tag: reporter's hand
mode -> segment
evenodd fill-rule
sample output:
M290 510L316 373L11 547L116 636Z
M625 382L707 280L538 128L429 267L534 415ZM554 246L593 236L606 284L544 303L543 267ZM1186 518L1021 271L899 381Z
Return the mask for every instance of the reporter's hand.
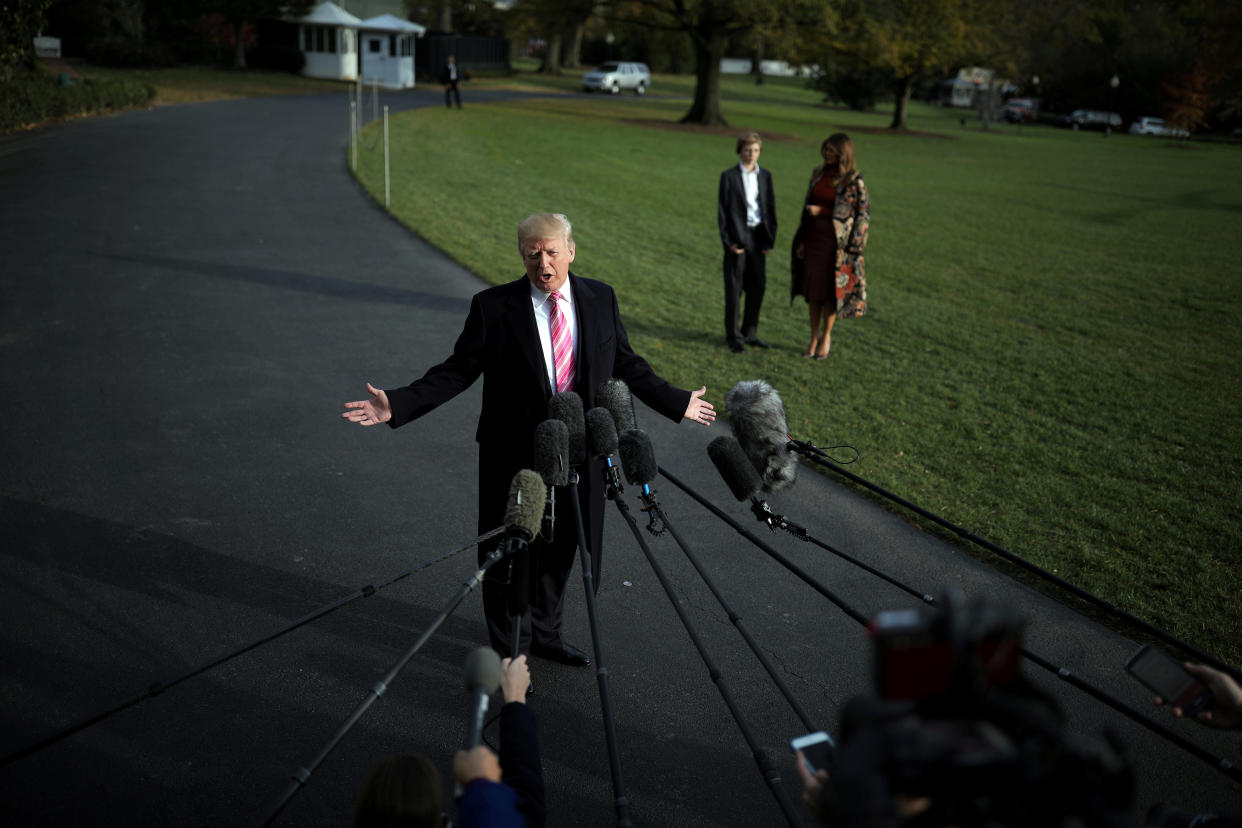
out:
M458 751L455 755L453 761L453 770L456 781L464 786L477 779L483 778L495 782L501 782L501 770L497 756L488 747L480 745L469 751Z
M820 817L820 806L821 794L823 787L829 780L829 775L826 770L820 769L812 776L808 770L804 754L800 749L796 754L796 764L798 773L804 787L802 798L803 804L815 816Z
M505 702L514 702L525 703L527 691L532 683L526 654L521 654L516 659L506 658L501 661L502 667L501 686Z
M1213 700L1208 709L1200 712L1195 716L1196 720L1206 725L1222 729L1236 729L1242 727L1242 688L1230 675L1203 664L1187 662L1182 666L1191 674L1202 681L1213 694ZM1181 718L1184 714L1183 709L1174 705L1171 709L1174 716ZM1165 700L1158 696L1154 699L1157 704L1163 704Z

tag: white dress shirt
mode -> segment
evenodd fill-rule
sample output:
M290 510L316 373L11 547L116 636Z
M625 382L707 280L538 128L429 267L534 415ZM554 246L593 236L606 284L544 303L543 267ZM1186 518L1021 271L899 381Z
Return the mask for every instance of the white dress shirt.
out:
M746 199L747 226L752 229L763 222L758 199L758 165L752 170L748 170L739 162Z

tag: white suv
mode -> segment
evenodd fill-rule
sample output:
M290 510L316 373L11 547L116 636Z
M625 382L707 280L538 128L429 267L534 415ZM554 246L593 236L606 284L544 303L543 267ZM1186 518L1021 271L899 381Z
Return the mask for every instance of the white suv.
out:
M619 94L623 89L632 90L639 95L644 95L650 83L650 72L646 64L634 62L611 62L602 64L592 71L585 73L582 77L582 86L584 93L597 90L606 91L612 94Z
M1185 130L1167 124L1160 118L1148 116L1144 116L1130 124L1129 133L1139 135L1150 135L1172 137L1188 137L1189 133Z

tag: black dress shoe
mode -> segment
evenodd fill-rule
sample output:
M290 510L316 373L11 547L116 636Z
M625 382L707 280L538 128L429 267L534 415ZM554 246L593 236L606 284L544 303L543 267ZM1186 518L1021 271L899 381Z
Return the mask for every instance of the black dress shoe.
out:
M745 344L764 349L771 349L771 344L755 336L745 340Z
M556 646L545 647L541 646L532 646L531 653L536 656L570 666L588 666L591 662L591 658L585 653L570 645L562 643Z
M743 345L739 342L729 342L728 345L729 349L734 353L743 353L744 349Z

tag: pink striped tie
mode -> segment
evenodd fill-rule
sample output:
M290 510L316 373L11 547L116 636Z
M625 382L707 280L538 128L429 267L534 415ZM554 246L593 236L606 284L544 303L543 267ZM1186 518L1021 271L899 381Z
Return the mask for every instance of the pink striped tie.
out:
M556 379L556 389L558 393L572 390L574 384L575 364L573 346L569 331L569 326L560 307L561 298L559 292L552 292L550 296L553 302L550 312L550 325L552 345L554 356L554 368Z

